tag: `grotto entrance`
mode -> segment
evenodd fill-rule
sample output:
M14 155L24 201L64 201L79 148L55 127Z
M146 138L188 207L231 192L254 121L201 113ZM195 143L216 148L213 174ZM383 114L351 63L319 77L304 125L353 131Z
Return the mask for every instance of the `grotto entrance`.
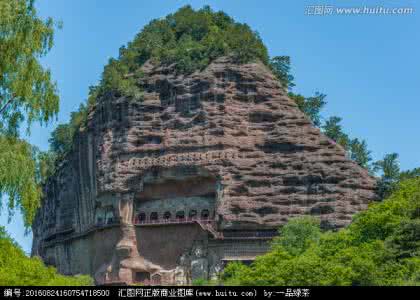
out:
M146 285L150 284L150 273L146 272L135 272L134 277L134 282L138 283L142 283L142 284Z
M135 206L133 219L133 223L138 225L157 224L171 224L192 222L195 220L213 220L215 213L215 207L218 185L215 177L205 173L203 174L194 168L192 169L182 169L157 172L146 175L143 185L143 191L138 194L135 199Z
M192 246L196 239L208 239L209 231L200 222L204 222L206 226L214 226L216 200L219 195L217 178L207 172L193 168L161 170L157 172L151 172L143 177L143 190L134 197L133 222L135 227L138 251L145 259L159 266L165 270L172 270L177 266L179 257ZM157 284L159 278L157 276L149 279Z

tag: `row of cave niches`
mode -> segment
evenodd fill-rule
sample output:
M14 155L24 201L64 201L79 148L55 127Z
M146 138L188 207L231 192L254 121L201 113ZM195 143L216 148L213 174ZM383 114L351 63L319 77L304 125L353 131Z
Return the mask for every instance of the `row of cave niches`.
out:
M173 222L177 223L177 222L181 223L185 221L203 220L205 221L214 220L214 213L212 214L208 209L204 209L200 211L195 210L191 210L187 213L188 212L180 210L174 213L169 211L164 212L162 215L157 212L152 212L148 214L144 212L140 212L135 216L134 220L134 224L149 224Z
M174 214L168 211L161 215L157 212L152 212L149 214L144 213L146 212L141 212L136 215L134 219L134 224L142 225L155 224L166 224L189 223L193 223L197 221L206 221L204 222L214 221L214 215L208 209L204 209L200 212L196 210L190 210L188 214L184 211L178 211ZM277 229L261 229L259 230L233 230L223 231L223 238L228 239L245 238L243 239L252 238L271 239L279 234Z

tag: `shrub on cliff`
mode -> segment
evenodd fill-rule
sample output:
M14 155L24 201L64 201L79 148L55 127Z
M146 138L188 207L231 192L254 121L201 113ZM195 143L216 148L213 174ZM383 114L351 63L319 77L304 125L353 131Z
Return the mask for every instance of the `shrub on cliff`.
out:
M398 188L389 198L382 202L372 204L368 210L355 215L353 222L348 228L335 232L321 232L317 220L312 220L308 217L293 219L281 229L279 237L274 239L271 251L265 255L258 257L252 265L248 266L238 263L228 264L222 276L222 284L243 285L394 285L420 285L420 177L401 182Z
M95 92L100 95L110 91L119 93L132 95L135 91L135 76L128 76L138 71L139 67L149 60L157 64L170 65L174 64L176 70L181 73L189 73L204 68L213 60L221 56L229 55L239 63L244 63L258 59L269 66L269 58L267 49L261 40L257 32L252 31L248 25L236 22L224 12L214 12L207 6L198 10L194 10L188 5L162 19L153 20L126 46L121 47L118 59L111 59L104 70L101 81Z
M161 19L152 20L127 46L121 46L118 58L111 58L105 67L99 85L90 87L87 105L82 105L77 112L72 113L72 117L69 123L59 125L52 135L50 142L52 151L56 153L58 158L62 157L71 149L75 133L83 122L79 122L80 119L85 120L89 109L96 103L97 99L105 95L126 96L137 99L141 98L142 92L137 83L138 78L143 75L139 69L148 59L156 64L167 65L173 65L178 73L190 73L204 68L213 60L221 56L229 55L239 63L246 63L258 59L268 66L272 66L276 61L276 75L285 80L290 76L283 73L285 65L282 60L269 60L268 52L257 32L251 30L248 25L236 22L224 12L216 12L206 6L196 11L189 6L184 6L176 12ZM73 118L75 114L79 118Z
M59 275L54 267L46 267L41 260L35 257L31 258L27 257L19 246L8 236L3 227L0 227L0 285L5 286L23 285L38 286L80 286L91 285L93 284L92 279L88 276L75 276L75 277Z
M190 73L204 68L216 58L228 55L239 63L243 63L258 60L267 65L283 87L289 91L288 95L307 116L315 126L320 128L324 134L342 146L347 152L350 158L356 162L362 167L371 171L371 152L368 148L366 141L358 138L351 139L344 131L341 124L341 118L333 116L325 121L321 113L326 104L326 95L318 93L310 97L306 97L291 91L294 86L294 77L291 73L290 57L286 56L275 56L270 58L266 47L263 43L257 32L253 31L248 25L236 22L224 12L215 12L207 6L198 10L194 10L188 5L163 18L153 20L138 33L134 39L125 46L121 47L117 58L112 58L105 67L99 85L90 87L87 105L82 105L77 112L73 113L71 121L67 124L59 125L52 135L50 141L52 153L47 153L42 156L50 161L52 157L60 161L72 148L74 135L86 118L89 111L101 97L116 96L114 97L126 96L132 99L142 99L142 92L137 82L142 75L140 68L145 62L149 60L156 64L173 66L177 73ZM52 174L55 170L43 173ZM79 118L73 118L73 114ZM380 191L379 195L385 194Z

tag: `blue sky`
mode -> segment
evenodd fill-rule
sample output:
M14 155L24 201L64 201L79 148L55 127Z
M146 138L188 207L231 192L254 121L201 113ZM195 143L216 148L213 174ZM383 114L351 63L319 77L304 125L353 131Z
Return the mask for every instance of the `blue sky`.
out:
M343 118L343 127L350 136L366 139L374 159L381 159L385 153L397 152L400 156L401 169L409 169L420 166L420 119L420 59L419 55L420 41L420 6L417 1L407 1L389 0L385 1L363 0L344 1L320 0L315 1L241 0L207 1L139 0L102 1L97 0L37 0L38 13L43 17L50 16L63 23L63 28L56 32L55 46L43 61L46 66L51 69L54 78L57 82L61 99L61 106L58 120L45 127L34 126L29 140L42 149L47 150L50 132L60 123L67 122L70 115L87 97L88 87L97 83L103 68L110 57L116 57L120 46L133 39L143 26L153 19L163 17L188 3L196 9L208 4L215 10L223 10L238 21L247 23L258 32L272 55L290 55L296 86L293 91L309 96L318 91L327 95L328 104L323 113L324 118L335 114ZM327 5L335 7L414 7L414 13L409 15L306 15L305 10L312 11L314 5ZM31 235L25 236L22 222L18 212L9 225L4 210L0 218L0 224L5 225L10 233L26 251L30 251Z

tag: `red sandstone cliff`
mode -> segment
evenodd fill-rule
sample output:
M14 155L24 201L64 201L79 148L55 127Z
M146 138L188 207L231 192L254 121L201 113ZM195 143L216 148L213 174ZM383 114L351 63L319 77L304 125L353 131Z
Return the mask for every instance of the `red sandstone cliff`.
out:
M238 65L225 58L219 58L202 71L186 76L176 74L170 67L154 66L147 62L142 68L145 75L137 80L145 95L141 101L110 95L102 98L91 113L86 127L82 129L75 141L75 149L45 188L45 199L34 223L34 251L65 274L86 273L95 275L98 281L133 281L133 271L155 273L173 283L177 266L189 264L184 273L194 267L194 260L185 264L185 252L196 260L201 268L216 268L224 249L194 256L193 249L198 239L206 248L215 239L221 238L224 232L253 231L275 229L292 217L307 214L319 216L324 228L337 228L349 224L353 214L366 208L369 201L375 198L375 182L366 171L347 158L344 150L321 133L298 108L268 69L260 63ZM143 212L147 219L155 212L160 220L167 212L172 217L184 211L186 218L193 210L199 213L206 210L214 225L207 231L197 226L189 229L183 225L157 229L162 239L154 238L150 230L133 227L133 221ZM181 232L182 247L176 245L179 241L163 236L168 232L176 236ZM111 220L108 227L93 227L100 220Z

